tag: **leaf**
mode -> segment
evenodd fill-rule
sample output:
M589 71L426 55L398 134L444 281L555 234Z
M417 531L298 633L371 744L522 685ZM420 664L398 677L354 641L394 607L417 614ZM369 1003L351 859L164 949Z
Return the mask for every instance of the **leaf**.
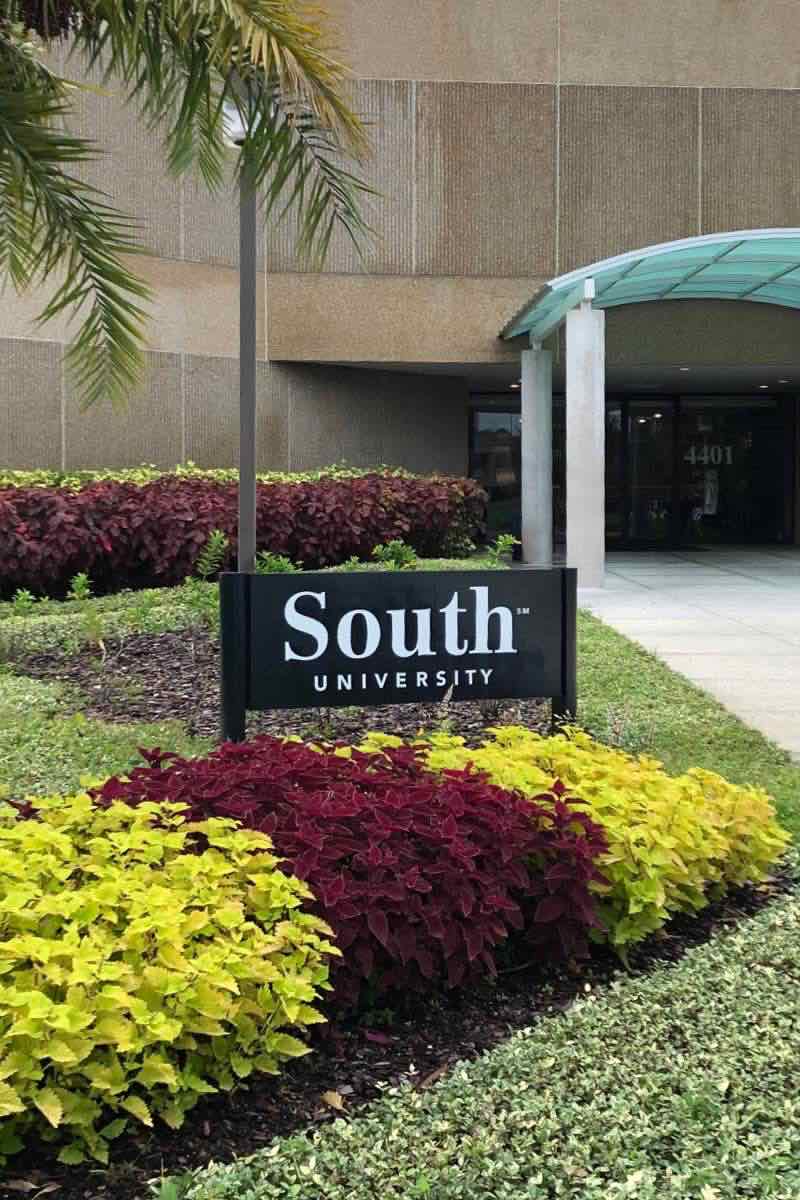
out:
M172 1064L162 1057L155 1055L148 1055L144 1058L142 1068L136 1077L136 1081L148 1087L158 1084L164 1084L168 1086L177 1086L178 1078L176 1071Z
M148 1108L142 1099L136 1096L129 1096L120 1102L120 1106L147 1126L152 1128L153 1124L152 1117Z
M52 1127L57 1128L63 1117L63 1106L57 1094L51 1089L46 1088L32 1095L32 1099L35 1106L45 1117Z
M339 1091L329 1090L322 1093L321 1099L328 1106L338 1111L344 1111L344 1100Z
M75 1142L61 1149L58 1155L58 1161L67 1165L79 1165L85 1161L85 1153Z
M370 908L367 914L367 922L369 930L378 941L386 948L388 948L389 942L389 928L386 914L380 909L374 908Z
M17 1092L9 1085L5 1083L0 1083L0 1117L8 1116L25 1111L25 1106Z
M282 1033L270 1035L266 1042L269 1052L288 1058L300 1057L309 1053L309 1048L298 1039L288 1034Z

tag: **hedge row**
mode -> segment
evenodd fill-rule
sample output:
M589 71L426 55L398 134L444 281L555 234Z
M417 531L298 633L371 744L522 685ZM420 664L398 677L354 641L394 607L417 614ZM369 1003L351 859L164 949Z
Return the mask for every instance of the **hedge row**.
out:
M212 531L219 528L229 537L229 562L235 554L237 519L237 487L201 478L166 475L146 484L99 482L76 489L0 487L0 597L10 597L20 588L41 595L64 596L74 576L85 571L95 592L177 584L190 574ZM258 546L313 568L335 565L355 556L368 559L375 545L401 538L423 556L455 554L483 532L486 493L472 480L447 477L414 478L392 475L373 474L351 478L328 478L306 483L259 485L257 504Z
M0 469L0 486L31 487L35 486L58 487L77 490L89 484L100 482L125 482L143 485L166 476L208 480L216 482L238 482L237 468L203 468L190 461L170 469L161 468L149 463L130 468L114 468L65 471L46 469L19 470L15 469ZM277 471L258 473L258 481L266 483L289 483L312 482L327 478L340 479L358 478L373 474L413 479L413 473L401 468L384 465L362 468L340 463L305 472L283 472Z

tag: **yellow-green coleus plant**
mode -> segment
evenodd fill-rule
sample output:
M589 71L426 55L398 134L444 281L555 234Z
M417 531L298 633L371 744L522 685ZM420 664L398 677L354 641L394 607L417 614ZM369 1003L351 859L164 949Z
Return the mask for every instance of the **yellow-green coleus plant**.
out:
M60 1160L75 1164L87 1153L107 1162L109 1140L122 1132L131 1117L150 1126L156 1115L175 1128L202 1094L231 1087L254 1071L277 1073L284 1061L308 1052L296 1033L323 1018L313 1004L328 983L329 927L302 908L313 897L304 883L282 871L266 835L241 829L232 821L215 818L189 825L177 804L96 807L87 794L32 800L33 819L4 817L0 825L0 1156L20 1149L29 1130L63 1143Z
M599 862L609 886L592 885L604 895L600 908L610 942L620 950L658 929L675 913L698 911L726 886L761 881L786 848L791 838L778 824L770 797L763 789L732 784L713 772L693 768L680 776L669 776L659 761L647 756L635 757L601 744L575 728L547 738L522 727L495 728L478 748L468 748L462 738L436 733L426 740L428 765L437 770L460 769L470 763L488 774L493 783L535 798L547 793L558 778L604 829L610 846ZM377 750L398 740L370 734L360 748Z

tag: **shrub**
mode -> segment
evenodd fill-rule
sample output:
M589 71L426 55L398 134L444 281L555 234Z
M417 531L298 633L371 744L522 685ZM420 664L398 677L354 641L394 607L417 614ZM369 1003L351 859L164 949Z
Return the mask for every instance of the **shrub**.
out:
M109 1140L123 1131L129 1116L150 1126L155 1114L175 1128L202 1094L231 1087L254 1070L277 1073L283 1061L306 1052L305 1044L288 1031L323 1019L312 1004L327 984L328 929L301 906L309 903L308 887L279 868L268 838L217 818L189 826L177 806L113 804L102 810L84 794L29 802L30 820L5 820L0 826L0 1036L0 1156L20 1149L24 1135L34 1127L48 1139L69 1138L59 1156L66 1163L79 1162L85 1151L106 1162Z
M39 486L66 488L78 490L92 483L113 481L143 485L172 474L182 478L209 480L222 483L238 482L237 468L203 468L189 461L170 470L145 463L133 468L115 468L62 471L47 469L20 470L0 468L0 486L28 487ZM257 478L262 483L288 483L311 482L323 479L351 479L369 475L382 475L413 479L414 474L406 469L382 464L371 467L357 467L341 462L305 472L285 472L275 471L258 473Z
M234 562L238 513L236 485L197 477L164 476L142 485L126 482L98 482L76 489L0 487L0 594L10 596L23 587L34 593L64 596L73 577L85 572L95 591L179 583L192 574L213 533L226 543L226 563ZM377 474L294 484L259 484L257 502L258 548L314 568L337 564L355 555L366 560L376 544L403 538L419 554L433 556L445 552L448 537L468 528L477 536L482 528L486 495L475 481L435 477L424 479Z
M412 569L417 565L417 557L413 548L409 546L401 539L394 539L384 545L374 546L372 556L375 561L391 569L399 570Z
M597 922L589 885L600 878L594 862L606 845L597 827L575 807L558 784L547 796L530 800L492 785L473 770L458 770L441 776L426 770L418 752L408 746L376 754L320 751L297 742L261 737L240 745L226 744L205 759L186 760L152 751L149 766L132 770L129 778L108 780L97 795L101 802L163 799L188 804L194 819L212 814L235 818L248 827L269 832L288 869L307 881L318 900L316 910L333 929L344 957L331 966L341 1000L355 1003L365 980L373 995L400 988L429 988L442 982L455 987L470 976L495 970L494 949L514 930L525 929L542 953L583 950L587 929Z
M431 767L446 771L472 765L483 771L499 786L514 788L536 799L558 778L577 796L574 801L605 830L609 845L600 865L610 884L599 908L611 942L619 949L660 928L673 913L698 911L727 886L761 881L789 843L789 835L778 825L770 798L761 788L736 786L710 771L695 769L671 778L657 760L644 756L634 757L596 742L578 730L546 738L522 728L507 727L491 730L492 736L476 749L467 748L462 739L442 734L431 737L425 759ZM386 739L371 738L364 744L372 748Z

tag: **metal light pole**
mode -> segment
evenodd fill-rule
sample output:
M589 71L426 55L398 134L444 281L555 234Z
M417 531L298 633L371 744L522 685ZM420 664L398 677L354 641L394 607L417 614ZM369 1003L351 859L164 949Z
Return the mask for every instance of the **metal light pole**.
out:
M257 192L247 180L246 174L240 177L239 192L239 324L240 328L239 395L239 482L238 505L238 572L254 573L256 552L256 373L257 277L256 256Z

